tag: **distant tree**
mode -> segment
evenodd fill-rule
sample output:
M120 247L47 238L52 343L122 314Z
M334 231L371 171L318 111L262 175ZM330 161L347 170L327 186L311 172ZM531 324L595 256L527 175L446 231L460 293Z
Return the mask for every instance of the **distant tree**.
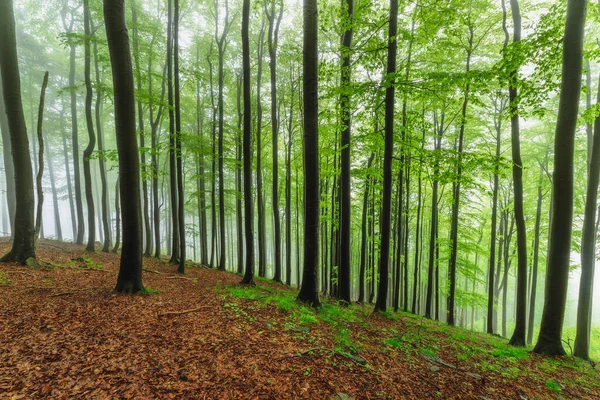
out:
M6 186L6 197L10 227L10 232L5 232L4 234L8 233L12 236L14 233L15 228L14 224L16 204L16 197L14 168L12 159L11 148L11 142L8 123L4 101L2 84L2 80L0 77L0 131L2 139L3 161Z
M304 254L304 265L302 283L298 298L302 302L310 304L314 307L320 306L317 281L318 277L319 253L320 186L319 163L319 121L318 90L318 13L317 0L304 0L303 15L303 79L304 141Z
M125 19L124 0L104 0L104 17L112 70L115 111L115 119L117 150L119 159L119 179L120 183L123 237L120 268L116 288L116 292L131 293L142 291L142 225L140 185L140 171L139 152L136 133L134 83L130 48Z
M36 259L34 237L35 233L34 218L34 204L35 206L32 169L27 132L21 97L21 87L16 39L13 0L5 0L0 3L0 65L3 94L9 130L15 179L15 193L17 200L15 211L15 229L13 235L12 249L5 255L0 260L4 262L17 262L21 264L36 265Z
M569 0L567 4L566 26L563 45L562 80L555 138L554 158L553 199L550 230L551 244L548 253L549 260L547 269L544 307L539 335L533 352L549 355L565 355L562 340L562 332L566 303L570 258L573 215L574 171L573 167L574 155L574 142L582 80L584 32L587 1L583 0Z

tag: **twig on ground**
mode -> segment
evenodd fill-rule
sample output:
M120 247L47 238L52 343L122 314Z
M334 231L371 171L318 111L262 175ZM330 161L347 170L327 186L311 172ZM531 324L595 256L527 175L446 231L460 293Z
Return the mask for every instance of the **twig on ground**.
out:
M152 273L157 274L161 274L161 272L157 270L147 269L148 268L143 268L143 271Z
M192 278L180 276L170 276L165 279L179 279L195 281L198 278Z
M170 315L178 315L185 314L198 311L202 309L212 308L214 306L202 306L200 307L199 307L187 310L179 311L168 311L161 313L158 314L158 317Z

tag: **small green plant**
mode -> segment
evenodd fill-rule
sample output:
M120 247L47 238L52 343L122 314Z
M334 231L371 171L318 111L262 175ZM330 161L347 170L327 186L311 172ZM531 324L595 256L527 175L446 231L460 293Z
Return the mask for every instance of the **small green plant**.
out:
M11 282L6 276L6 275L4 271L0 271L0 286L4 286L10 284Z
M155 295L160 294L159 290L146 287L144 287L141 292L144 295Z
M561 390L559 383L553 380L547 380L545 384L547 388L548 388L555 392L555 393L559 393Z

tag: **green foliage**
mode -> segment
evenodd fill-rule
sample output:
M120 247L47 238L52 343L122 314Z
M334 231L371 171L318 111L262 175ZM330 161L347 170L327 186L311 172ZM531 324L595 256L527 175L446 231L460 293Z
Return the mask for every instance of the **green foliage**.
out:
M11 282L7 277L4 271L0 271L0 286L5 286L10 284Z
M156 295L160 294L160 292L159 290L146 287L144 287L141 292L143 296L144 295Z
M548 388L557 393L559 393L561 390L560 384L559 384L554 380L547 380L545 384L547 388Z

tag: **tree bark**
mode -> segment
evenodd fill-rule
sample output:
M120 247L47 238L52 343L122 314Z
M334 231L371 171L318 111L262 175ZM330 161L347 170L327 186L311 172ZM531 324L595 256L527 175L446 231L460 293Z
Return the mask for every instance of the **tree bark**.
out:
M42 214L44 198L42 182L44 167L44 163L43 159L44 149L43 131L42 129L45 98L45 94L48 82L48 77L49 73L46 71L43 80L40 97L38 114L37 131L38 145L39 143L38 154L38 168L36 180L37 184L37 195L38 199L37 206L37 212L35 224L35 241L37 241L41 226L42 226L43 212Z
M245 273L241 284L254 285L254 248L253 211L252 188L252 145L251 94L250 78L251 74L250 65L249 34L249 24L250 0L243 0L242 23L242 55L243 61L243 93L244 106L243 119L243 148L244 178L243 182L244 186L244 210L245 218L244 222L245 234Z
M134 84L129 41L125 19L124 0L104 0L104 16L112 69L115 111L115 118L117 150L119 158L119 187L121 194L121 202L123 230L123 243L119 274L115 290L118 292L135 293L143 290L142 281L142 224L140 190L140 171L139 152L136 133Z
M375 311L387 311L388 280L389 274L388 266L389 262L390 232L392 181L392 169L394 122L395 85L395 80L393 76L396 72L397 40L398 0L390 0L390 12L388 36L387 72L386 81L385 110L385 144L383 162L383 189L382 210L380 218L380 230L381 234L379 262L379 283Z
M8 212L8 217L10 224L10 232L11 238L14 234L15 226L16 195L15 184L15 175L11 152L12 152L8 121L3 96L2 79L0 79L0 132L2 136L2 143L4 167L6 182L6 197Z
M15 211L15 228L11 250L4 256L0 260L4 262L16 261L22 264L35 265L35 249L34 204L35 206L32 169L27 132L21 97L21 91L14 18L13 1L1 1L0 6L0 55L0 65L3 93L9 130L15 179L15 195L18 200Z
M319 148L318 87L318 14L317 0L304 0L303 15L303 79L304 141L304 193L305 199L304 214L304 264L302 285L297 299L315 307L321 306L318 294L319 232L320 200Z
M562 80L555 140L553 192L561 195L553 195L552 219L550 231L551 244L548 256L549 260L547 272L544 308L539 336L533 352L549 355L565 355L562 343L562 331L566 303L572 230L573 210L573 184L574 138L576 129L582 77L584 27L587 1L582 0L569 0L567 6L566 27L563 45L563 56Z

